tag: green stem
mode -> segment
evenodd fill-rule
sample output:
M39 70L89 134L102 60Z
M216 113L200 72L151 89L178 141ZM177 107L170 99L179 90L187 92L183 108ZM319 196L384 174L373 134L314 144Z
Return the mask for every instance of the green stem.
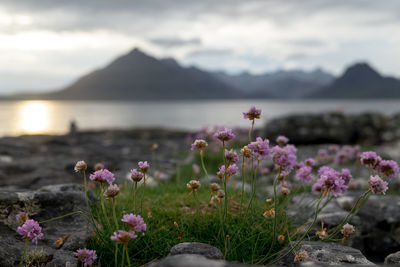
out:
M252 186L252 190L249 202L247 208L246 212L246 216L252 205L252 202L255 196L256 186L256 176L258 171L259 165L260 160L257 160L257 163L256 168L253 172Z
M137 192L137 183L135 180L134 191L134 213L136 213L136 206Z
M87 189L87 182L86 173L87 172L83 171L84 182L85 190L85 200L88 211L89 213L90 211L90 207L88 202Z
M252 133L255 121L253 118L251 128L249 132L249 143L253 142L252 141Z
M117 265L118 257L118 245L119 244L115 243L115 249L114 253L115 257L114 262L115 260L115 265L113 266L119 266Z
M130 261L128 249L126 245L127 244L124 244L125 248L126 255L128 264L129 267L131 266Z
M123 250L121 263L121 267L124 267L125 259L125 249L126 245L124 243L123 248Z
M244 189L245 177L245 157L243 154L242 171L242 183L241 194L240 211L240 216L241 216L243 208Z
M106 213L104 202L104 198L103 193L104 192L103 188L103 184L101 183L100 182L101 196L100 194L101 206L103 214L104 217L107 224L110 225L111 225L109 221L108 217Z
M273 239L267 255L268 256L271 252L275 243L276 238L277 238L276 234L277 222L278 213L277 206L278 199L277 198L277 183L280 177L282 169L282 167L279 167L278 172L275 179L273 184L274 196L274 211L275 213L273 227Z
M28 244L29 240L27 239L26 238L24 249L22 258L20 263L20 267L22 267L24 262L25 262L25 257Z
M56 220L61 219L65 217L66 217L77 214L81 214L84 212L80 211L74 211L76 212L72 212L61 216L55 217L51 219L43 221L40 221L39 224L41 224L51 222Z
M146 182L146 175L144 172L143 179L143 187L141 197L141 213L143 216L143 199L145 194Z
M200 156L201 160L202 168L207 177L209 182L210 182L210 179L204 163L204 161L203 157L204 159L203 152L204 151L200 151Z

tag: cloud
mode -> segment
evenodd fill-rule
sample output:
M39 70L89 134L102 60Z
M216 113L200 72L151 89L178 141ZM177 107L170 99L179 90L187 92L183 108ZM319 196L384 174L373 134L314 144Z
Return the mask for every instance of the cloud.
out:
M201 43L201 39L199 38L186 39L176 38L153 38L155 39L150 39L150 42L157 45L164 47L177 47L191 45L200 45Z
M233 54L233 52L231 50L227 49L201 49L197 50L194 50L190 52L186 55L187 58L204 57L223 57L228 56Z

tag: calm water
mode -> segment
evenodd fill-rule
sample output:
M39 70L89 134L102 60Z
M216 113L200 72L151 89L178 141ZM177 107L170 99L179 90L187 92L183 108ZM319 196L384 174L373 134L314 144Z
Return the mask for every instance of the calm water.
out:
M392 114L400 111L400 101L356 101L352 100L330 101L305 101L245 100L234 101L174 101L152 102L130 102L108 101L89 102L79 101L26 101L0 102L0 136L11 135L43 133L55 133L60 134L68 131L70 121L75 120L80 129L123 128L154 126L159 126L167 128L174 128L195 130L203 126L224 125L229 127L249 125L248 121L242 119L242 112L248 110L251 104L263 109L262 117L264 121L290 113L334 111L343 111L353 113L357 113L365 111L377 111L387 114Z

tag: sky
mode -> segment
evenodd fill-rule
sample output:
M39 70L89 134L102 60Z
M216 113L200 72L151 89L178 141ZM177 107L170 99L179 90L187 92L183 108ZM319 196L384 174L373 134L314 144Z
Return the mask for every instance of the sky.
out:
M337 75L354 62L366 61L385 75L400 76L400 0L378 0L266 0L262 1L248 0L203 0L199 1L179 0L84 0L0 0L0 95L24 91L44 91L62 88L84 74L104 66L115 58L137 47L149 54L158 57L172 57L185 66L194 65L207 70L223 70L230 73L246 71L256 74L284 69L299 69L310 70L320 68Z

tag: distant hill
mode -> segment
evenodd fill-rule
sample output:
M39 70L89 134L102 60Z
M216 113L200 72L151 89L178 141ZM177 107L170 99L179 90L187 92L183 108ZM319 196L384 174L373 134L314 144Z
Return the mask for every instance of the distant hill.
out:
M221 72L215 73L216 77L238 90L245 92L248 96L259 97L286 98L299 98L319 90L320 88L329 84L334 80L334 76L320 69L311 72L307 72L300 70L283 71L283 70L275 72L257 75L253 75L246 72L236 75L231 75Z
M242 96L243 94L213 76L209 73L193 67L185 68L180 66L177 62L172 59L167 59L159 60L144 53L138 49L134 49L129 53L118 58L102 69L96 70L80 78L72 84L59 91L51 93L36 95L40 98L49 99L61 99L65 100L78 99L84 99L97 100L106 99L139 100L176 99L186 99L237 98Z
M358 63L346 69L344 73L329 85L321 88L316 92L308 94L307 97L316 98L392 98L400 98L400 80L390 77L385 77L379 74L379 73L366 63Z

